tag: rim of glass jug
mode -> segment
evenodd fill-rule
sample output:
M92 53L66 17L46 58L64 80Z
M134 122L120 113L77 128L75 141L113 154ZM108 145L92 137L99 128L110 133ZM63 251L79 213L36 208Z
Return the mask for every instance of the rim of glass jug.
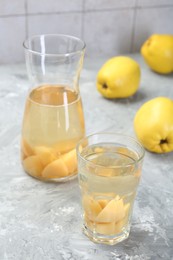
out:
M44 55L45 56L68 56L83 52L85 50L86 46L85 42L79 38L71 35L63 34L38 34L28 37L23 43L23 45L24 49L32 53L40 56ZM51 37L54 36L64 37L75 40L82 43L82 47L78 50L64 53L44 53L37 51L34 50L28 46L27 45L29 42L35 38L40 37Z

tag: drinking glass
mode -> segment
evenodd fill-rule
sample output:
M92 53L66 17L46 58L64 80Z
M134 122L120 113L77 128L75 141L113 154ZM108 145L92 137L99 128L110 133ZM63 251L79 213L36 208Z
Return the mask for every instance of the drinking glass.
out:
M41 180L50 181L66 181L74 177L77 173L77 168L76 145L80 139L84 137L85 133L84 120L82 105L79 88L79 79L84 57L85 45L83 41L75 37L64 35L37 35L25 40L24 45L27 71L30 82L30 87L26 102L25 110L23 120L21 147L22 164L25 172L32 176Z
M125 239L129 236L132 211L137 189L140 179L142 166L144 155L144 149L140 143L135 139L126 135L110 133L99 133L88 136L81 140L77 146L78 162L78 172L79 184L81 189L83 213L83 231L93 242L102 243L113 245Z

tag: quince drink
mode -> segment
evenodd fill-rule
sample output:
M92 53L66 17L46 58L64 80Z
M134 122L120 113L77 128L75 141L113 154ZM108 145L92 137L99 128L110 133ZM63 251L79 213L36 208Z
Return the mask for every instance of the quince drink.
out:
M79 164L79 173L78 173L82 196L83 214L84 224L83 226L84 232L89 238L95 242L101 242L109 244L114 244L123 240L128 237L130 229L130 220L134 201L137 188L139 183L141 168L136 165L135 163L138 158L137 154L130 149L126 147L113 144L114 145L103 143L103 144L89 146L85 157L85 147L81 153L81 154L85 161L81 161Z
M43 85L35 88L31 91L26 102L23 124L21 148L22 152L22 163L25 171L34 177L45 180L61 180L70 178L77 173L77 161L75 148L78 141L83 137L85 132L84 127L84 121L82 109L81 99L79 94L72 90L68 86L60 85Z

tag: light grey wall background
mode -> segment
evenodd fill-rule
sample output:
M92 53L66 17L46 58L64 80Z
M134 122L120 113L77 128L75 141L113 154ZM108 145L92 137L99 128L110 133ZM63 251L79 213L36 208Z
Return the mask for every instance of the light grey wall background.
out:
M87 56L97 57L102 56L110 57L119 54L125 54L131 52L138 52L142 43L153 33L166 33L173 34L173 0L0 0L0 63L12 63L24 61L22 43L26 37L34 34L51 33L61 33L74 35L83 39L87 45Z

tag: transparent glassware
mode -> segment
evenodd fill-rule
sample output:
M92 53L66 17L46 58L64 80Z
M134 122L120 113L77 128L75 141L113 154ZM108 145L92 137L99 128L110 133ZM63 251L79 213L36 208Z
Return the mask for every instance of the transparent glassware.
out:
M84 119L82 105L79 88L79 81L80 73L82 68L85 48L85 43L78 38L66 35L38 35L27 39L24 43L27 70L30 83L30 87L26 102L25 110L23 120L21 147L21 158L23 167L26 173L38 179L48 181L66 181L74 177L77 173L77 160L75 147L79 140L84 137L85 133Z
M78 172L79 184L81 189L83 214L83 231L92 241L106 244L113 245L124 240L129 236L132 211L137 189L140 179L142 166L144 155L144 149L140 143L135 139L125 135L110 133L99 133L86 137L80 141L77 147L78 161Z

